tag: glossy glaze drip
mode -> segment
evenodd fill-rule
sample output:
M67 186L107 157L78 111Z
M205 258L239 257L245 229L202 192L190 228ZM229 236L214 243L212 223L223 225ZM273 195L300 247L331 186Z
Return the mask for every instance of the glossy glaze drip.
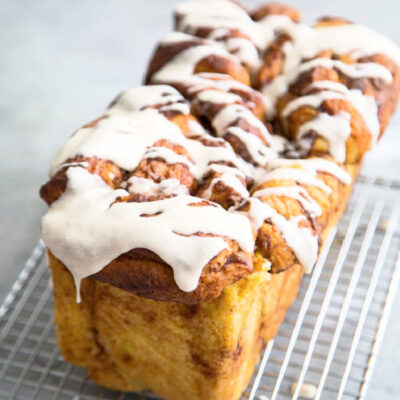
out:
M228 213L220 206L214 203L208 205L196 206L202 199L186 195L181 195L158 201L136 203L132 202L114 202L120 197L128 195L124 189L114 190L104 183L101 178L78 167L72 167L67 170L68 185L66 190L59 200L55 201L43 219L42 228L43 239L54 255L66 265L73 275L77 284L77 295L79 301L79 284L82 279L99 271L118 256L132 249L141 248L152 250L173 268L176 283L183 291L191 291L196 288L203 267L214 257L230 246L222 237L227 237L237 241L243 250L252 253L254 244L250 222L246 217L237 213ZM198 236L197 232L202 232L216 236Z
M256 198L249 198L250 208L248 215L252 220L255 227L260 227L266 219L270 219L272 222L282 234L288 245L293 251L295 253L296 257L303 266L306 272L311 272L318 255L318 237L313 234L310 229L302 227L298 224L306 218L303 216L294 217L287 219L276 211L274 208Z
M243 9L228 0L194 2L176 7L179 32L171 33L160 46L173 46L187 42L194 43L176 54L153 74L152 83L180 84L192 101L207 102L218 111L207 118L219 139L211 137L193 117L188 123L193 129L191 139L185 136L179 127L166 118L171 112L190 116L190 103L175 89L165 84L130 89L119 96L105 113L104 118L92 126L78 130L52 162L52 174L67 167L67 188L60 198L53 203L43 221L43 237L50 250L71 270L78 287L81 279L100 270L118 256L134 248L143 247L152 250L172 267L177 285L186 292L196 288L203 268L210 260L235 242L241 250L252 253L254 246L254 232L267 220L275 226L306 270L310 271L318 256L318 238L307 225L309 219L318 218L322 212L321 207L308 193L308 187L317 187L328 197L332 191L320 173L332 175L343 184L351 184L351 178L343 168L334 162L323 158L301 159L281 159L282 139L278 140L253 113L250 89L226 75L211 73L195 74L197 64L206 57L217 56L236 65L242 63L253 70L261 61L259 57L279 34L285 33L291 38L284 47L285 59L282 73L263 88L266 110L269 117L274 116L276 101L301 74L317 67L333 69L350 79L373 78L388 84L394 79L388 69L376 63L358 61L353 64L326 58L311 59L322 50L330 49L337 55L352 53L355 58L381 52L400 64L400 51L391 41L367 29L354 24L313 28L297 23L282 15L270 15L257 22L253 21ZM306 94L289 102L280 115L285 120L300 107L309 106L318 110L322 103L334 99L349 102L364 120L374 143L380 131L376 100L334 81L319 81L310 85ZM349 114L341 113L333 116L319 111L315 118L301 125L297 136L300 141L311 131L315 131L329 142L329 151L339 161L345 161L346 141L351 132ZM199 198L190 196L187 188L176 179L165 179L159 182L131 175L141 160L161 159L168 164L184 164L200 185L209 174L215 174ZM121 184L122 189L114 190L97 176L86 171L87 163L67 161L78 156L93 157L111 161L131 176ZM220 182L236 192L250 207L247 213L239 212L234 208L227 210L203 199L212 197L213 188ZM287 219L264 201L271 196L289 197L297 201L307 213ZM123 202L118 199L135 193L149 195L166 195L171 197L149 202ZM252 159L252 164L237 155L225 138L234 135L245 147ZM171 146L163 147L158 143L163 139L186 150L185 155L176 153ZM205 40L191 36L203 28L210 28ZM245 182L251 182L255 187L267 183L250 196ZM205 139L219 145L206 145L201 141ZM240 31L241 37L232 36L233 30ZM246 124L236 124L242 118Z

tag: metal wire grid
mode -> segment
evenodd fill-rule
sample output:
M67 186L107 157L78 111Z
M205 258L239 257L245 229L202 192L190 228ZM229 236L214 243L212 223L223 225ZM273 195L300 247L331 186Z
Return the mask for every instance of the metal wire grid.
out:
M307 384L313 398L331 399L356 399L364 397L400 277L400 234L399 229L400 207L400 183L364 178L357 183L347 211L338 226L327 241L314 272L303 280L298 298L288 313L275 340L269 342L251 384L242 399L255 400L298 398L305 388L303 384ZM157 399L151 394L121 394L101 388L86 379L84 371L63 361L56 346L53 325L51 289L48 284L49 276L44 263L44 246L40 241L0 309L0 399L14 400L88 400L101 399L136 400Z

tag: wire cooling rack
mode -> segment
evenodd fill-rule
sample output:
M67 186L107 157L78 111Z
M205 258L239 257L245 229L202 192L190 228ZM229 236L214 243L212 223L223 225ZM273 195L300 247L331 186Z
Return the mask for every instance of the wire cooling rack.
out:
M328 239L313 273L303 280L298 298L289 311L275 340L268 343L251 383L243 396L243 400L268 400L293 398L338 399L359 399L364 397L383 335L400 277L400 233L399 229L400 209L400 183L362 177L357 183L347 210L336 229ZM86 379L84 370L63 362L56 345L53 324L53 306L48 272L44 262L44 246L40 241L0 309L0 400L86 400L103 399L134 400L157 399L150 394L123 394L103 389Z

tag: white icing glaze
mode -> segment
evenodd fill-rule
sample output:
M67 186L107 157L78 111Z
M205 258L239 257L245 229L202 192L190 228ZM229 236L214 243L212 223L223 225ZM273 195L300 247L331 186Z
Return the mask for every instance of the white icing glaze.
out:
M221 110L215 117L212 122L212 126L213 126L218 136L223 136L227 128L238 119L242 118L247 120L249 124L257 128L267 142L271 141L271 136L264 124L249 110L245 107L239 104L232 105L228 105Z
M246 178L246 176L244 172L237 168L228 166L221 164L213 164L209 166L209 171L213 170L219 173L231 173L244 179Z
M284 167L300 167L305 170L309 171L315 176L315 171L320 171L329 174L333 176L344 184L350 184L352 180L351 177L347 171L332 161L326 159L320 158L314 157L316 158L302 159L275 159L270 161L269 166L270 169L274 169Z
M201 39L198 39L198 38L191 35L186 34L186 33L175 31L168 33L166 37L164 37L160 43L163 44L168 44L168 45L177 43L185 41L190 41L201 42Z
M275 111L274 106L276 99L287 91L290 84L296 81L296 80L300 74L318 66L326 68L335 68L339 70L344 74L354 79L363 77L378 78L388 83L392 82L393 78L390 72L386 68L379 64L370 62L366 63L345 64L345 63L338 60L333 60L326 58L317 58L301 64L296 68L276 77L270 84L264 87L263 92L268 99L268 108L269 116L272 117ZM334 85L336 82L332 82Z
M190 170L194 170L193 164L186 156L175 153L174 151L168 148L159 146L154 146L156 147L151 147L147 149L143 157L149 159L161 158L163 160L168 164L174 164L179 163L184 164L188 166Z
M252 21L244 9L229 1L197 0L180 4L175 8L175 12L181 18L177 29L193 34L200 28L210 28L212 32L209 37L215 40L225 36L228 29L236 29L245 34L250 40L243 39L235 46L239 49L238 58L245 62L251 60L250 64L256 64L254 57L254 51L249 50L252 43L263 51L277 35L283 32L290 36L292 41L290 47L291 51L286 51L286 58L284 68L284 75L279 77L276 85L281 86L280 95L284 92L295 75L308 68L300 65L304 59L313 57L322 50L330 49L337 54L344 54L351 53L358 56L363 56L376 53L383 53L400 64L400 50L391 40L369 29L359 25L353 24L319 27L311 27L294 22L284 15L269 15L259 22ZM380 78L386 81L391 82L390 72L382 66L374 63L367 63L348 66L340 61L324 59L326 61L311 61L317 63L324 63L340 70L345 74L354 78L366 76ZM229 50L229 39L224 45Z
M210 89L212 90L205 90L197 94L196 98L203 102L208 102L216 104L229 104L239 102L241 101L241 97L235 94L225 92L218 90L214 90Z
M277 157L277 153L282 150L282 139L276 140L268 131L265 125L245 106L241 104L242 100L240 96L229 92L224 92L234 89L242 90L248 93L251 89L237 82L230 78L224 79L210 80L215 74L202 74L202 76L196 76L184 81L185 85L189 88L189 92L195 93L195 99L200 101L224 106L212 120L210 121L218 136L224 136L227 132L237 137L246 148L252 159L259 165L265 165L268 160ZM256 135L236 126L229 126L240 118L246 120L249 125L255 127L268 145L268 146Z
M285 47L285 59L283 73L262 89L269 101L272 109L277 98L288 90L288 86L299 72L300 66L304 59L310 59L323 50L330 49L336 54L345 54L362 50L364 55L377 53L386 55L400 65L400 48L389 39L365 27L355 24L319 27L315 28L295 23L286 16L268 16L263 20L265 29L269 30L272 41L274 31L287 33L291 38L292 43ZM389 81L389 71L384 71L383 66L360 66L348 67L335 61L315 61L315 63L328 63L336 68L341 69L343 73L356 77L368 76L380 78Z
M242 62L252 67L258 66L260 62L259 55L256 46L263 47L264 43L262 32L258 29L245 10L230 1L220 1L216 2L212 0L196 1L179 4L175 9L176 14L181 17L177 29L194 35L198 29L204 28L211 29L208 39L219 40L215 43L222 45L229 52L233 53ZM247 37L229 37L229 29L234 29L239 31Z
M163 180L159 183L154 182L153 180L135 176L131 176L127 181L125 186L129 193L138 193L148 195L157 195L161 194L170 195L188 195L189 193L187 187L183 185L176 179L172 178Z
M311 131L315 131L329 142L329 152L334 158L340 162L344 162L346 158L346 141L351 132L350 119L350 115L347 113L342 113L335 115L330 115L326 113L319 113L314 119L307 122L300 126L296 139L300 139L305 135Z
M175 103L171 104L168 104L160 108L160 111L174 111L178 112L182 114L189 114L190 110L189 106L187 104L183 103Z
M151 78L152 82L178 82L192 75L198 62L211 55L216 55L232 61L236 63L236 59L230 54L220 47L210 44L205 40L201 40L192 36L181 33L175 32L166 37L162 42L162 44L168 44L172 42L187 41L194 40L201 43L201 44L190 47L180 52L160 68Z
M381 65L376 63L370 62L347 64L339 60L334 60L322 57L321 57L301 64L298 70L290 80L290 84L292 82L302 73L318 66L329 69L337 69L345 75L351 78L355 79L363 77L367 77L381 79L387 83L391 83L393 79L392 75L388 69Z
M88 157L93 156L113 161L116 165L128 170L133 170L144 156L147 149L160 139L166 138L173 143L181 145L187 150L193 163L190 169L196 178L200 179L206 171L210 163L221 161L232 162L250 175L253 167L237 157L228 143L223 146L206 146L196 140L186 138L177 126L153 109L147 109L142 111L133 111L129 115L121 114L115 114L102 120L93 128L84 128L77 131L64 146L53 161L51 171L67 159L80 155ZM164 156L172 158L176 162L186 162L185 158L167 150L158 149L159 153L164 151Z
M339 82L326 80L319 80L321 81L316 81L312 83L307 87L308 91L312 90L313 89L318 89L336 92L346 95L348 93L348 89L346 86Z
M150 86L140 86L128 89L119 95L110 107L105 113L105 115L111 115L124 113L128 114L133 111L138 111L156 105L162 105L162 111L173 110L178 111L184 114L190 114L190 107L183 97L177 90L170 86L166 85L152 85Z
M265 166L268 161L274 158L278 157L277 153L273 147L269 147L265 146L258 136L249 133L242 129L238 127L229 127L225 132L232 134L238 138L245 146L247 150L251 157L258 165ZM272 144L276 142L271 141Z
M253 28L254 24L250 17L242 9L242 15L238 18L229 18L217 16L213 16L201 13L194 14L188 14L183 18L178 26L178 30L186 32L190 34L195 34L196 29L204 27L211 29L219 29L223 28L234 29L239 29L248 36L253 36L252 40L257 40L254 34L254 30ZM207 7L202 6L202 10L207 11ZM205 3L202 0L201 3ZM228 4L226 0L225 4Z
M286 118L295 111L300 108L305 106L309 106L314 108L318 108L324 101L332 99L344 99L344 97L341 93L328 91L321 91L316 93L298 97L287 103L285 107L282 112L282 117Z
M209 102L213 104L226 105L211 121L219 136L229 133L235 135L245 146L252 159L259 165L264 165L269 159L277 157L277 152L282 150L282 141L272 137L262 122L249 110L241 104L237 104L233 107L229 107L228 105L241 102L241 97L232 93L224 92L233 89L241 90L248 92L249 88L231 79L222 79L214 81L203 76L200 77L196 76L184 81L189 88L189 92L196 93L195 98L202 102ZM246 131L238 127L229 127L229 125L235 122L238 118L243 118L252 126L256 127L270 147L267 147L257 136ZM214 74L207 74L209 78Z
M241 27L243 31L249 31L246 33L251 34L251 29L253 22L244 9L230 1L198 0L178 4L175 8L176 15L179 15L181 20L178 26L181 30L187 31L193 34L196 29L201 28L214 28L218 29L223 28L236 28Z
M99 271L118 256L132 249L141 248L152 250L173 268L176 283L183 291L193 291L196 287L203 268L211 259L229 246L221 236L228 237L238 242L242 249L248 252L253 252L254 241L250 223L246 217L237 213L228 212L218 205L194 206L189 205L201 202L199 198L182 195L158 201L137 203L127 202L120 202L112 204L117 198L128 194L124 189L114 190L108 186L96 175L91 174L81 167L72 167L67 170L68 183L66 190L60 198L52 204L42 222L42 233L44 241L58 259L64 263L74 276L77 287L77 295L79 300L79 284L82 279ZM198 232L211 233L220 236L202 237L194 235Z
M346 87L335 82L333 86L334 90L323 90L319 92L299 97L289 102L282 111L282 115L285 119L293 112L301 107L308 106L315 108L318 108L325 100L338 99L350 102L361 116L363 119L371 135L372 145L374 145L379 137L380 127L378 116L378 111L375 99L373 97L363 95L361 91L357 89L347 89ZM328 87L327 81L324 86Z
M89 166L89 163L85 161L81 161L79 162L66 162L61 164L53 170L51 170L49 171L49 175L50 177L53 176L62 169L67 167L76 166L81 166L85 168Z
M270 219L281 233L288 245L293 251L295 253L296 257L308 273L311 271L316 261L318 254L318 237L313 235L310 229L302 227L299 227L299 223L306 218L302 215L297 217L293 217L289 220L280 214L273 208L259 199L253 197L248 200L250 203L250 208L248 214L252 221L256 230L261 226L266 219Z
M266 174L264 177L264 183L273 180L293 180L296 182L307 185L317 187L329 194L331 193L332 189L319 179L318 180L316 171L311 169L307 170L296 168L288 168L283 167L274 169Z
M233 80L229 75L216 73L200 73L187 78L182 82L189 87L189 92L194 93L207 89L214 88L223 91L227 92L232 90L236 90L246 92L254 91L250 87L240 82ZM259 94L259 100L264 100L264 98Z
M234 3L230 1L226 0L195 0L193 1L188 1L177 4L174 8L175 13L179 16L183 16L197 14L201 14L212 15L213 17L232 18L241 19L245 18L249 18L243 9Z
M239 104L234 104L232 105L227 105L221 109L211 122L218 136L223 136L228 133L229 133L237 137L246 148L251 157L257 164L262 166L266 164L268 160L278 157L277 152L281 150L281 142L276 140L268 131L265 125L250 111L245 107ZM265 145L261 139L256 135L236 126L230 126L240 118L245 119L249 125L255 127L268 145Z
M220 44L230 53L236 56L239 60L241 62L247 65L253 69L259 67L261 63L259 54L256 48L253 43L246 39L242 38L234 37L236 38L228 38L221 42L216 40L216 44ZM209 36L210 39L216 39L212 36Z
M204 129L200 123L192 119L189 119L188 122L188 126L190 129L190 134L194 136L202 136L206 134L205 130Z
M258 190L252 194L253 197L267 197L272 195L289 197L294 199L298 201L306 211L310 213L311 216L316 217L320 216L322 213L322 209L302 186L284 186L270 187Z
M59 165L67 159L79 155L88 157L94 156L115 162L119 166L128 170L133 170L142 158L147 147L165 136L178 139L182 136L178 127L169 121L155 110L149 109L139 112L133 112L128 115L122 114L116 114L102 120L93 128L84 128L77 131L64 146L52 162L52 169Z
M220 182L227 186L231 188L237 193L244 198L248 198L249 194L245 185L241 181L238 177L239 175L243 179L245 178L244 174L239 169L230 167L224 165L216 164L210 165L210 169L215 171L222 175L216 177L212 179L207 189L202 193L202 197L209 199L211 198L212 192L215 185Z

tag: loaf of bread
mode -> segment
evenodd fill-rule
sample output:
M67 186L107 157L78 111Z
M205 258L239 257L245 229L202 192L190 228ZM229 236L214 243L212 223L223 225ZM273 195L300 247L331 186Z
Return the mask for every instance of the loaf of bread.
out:
M275 334L297 292L303 274L311 272L328 233L343 212L364 154L378 142L397 104L400 87L400 50L392 41L368 29L339 18L323 18L313 26L303 25L298 10L278 4L264 5L252 12L229 0L195 0L175 6L175 31L161 41L154 52L143 85L121 93L100 117L76 131L52 162L49 181L41 187L41 196L50 206L42 222L42 235L48 249L48 263L54 281L56 337L65 360L86 368L90 378L103 386L122 391L150 390L167 400L238 400L247 386L263 347Z

